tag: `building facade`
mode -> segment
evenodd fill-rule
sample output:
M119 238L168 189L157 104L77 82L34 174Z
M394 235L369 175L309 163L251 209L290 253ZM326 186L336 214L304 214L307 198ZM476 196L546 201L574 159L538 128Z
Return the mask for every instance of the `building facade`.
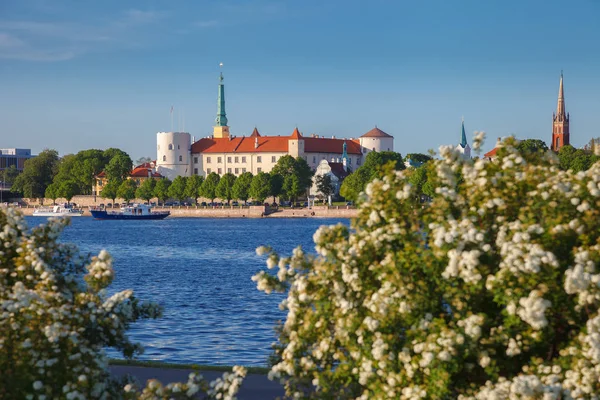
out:
M552 139L550 148L554 151L558 152L562 146L570 145L570 136L569 125L570 115L565 112L565 106L563 82L563 75L561 71L557 105L557 109L553 116L553 126Z
M128 178L134 180L139 187L143 182L149 179L159 180L164 178L164 176L155 171L155 163L144 163L134 168L131 172ZM95 182L93 190L93 196L99 196L101 192L104 187L108 182L107 176L103 170L102 172L95 177Z
M0 150L0 171L2 171L13 166L20 172L22 172L24 168L24 164L26 160L32 158L31 149L5 148Z
M172 180L175 176L207 175L214 172L220 175L227 173L239 175L245 172L256 174L260 172L270 172L280 158L286 155L303 158L314 171L323 160L340 163L345 149L347 168L352 170L360 166L369 151L394 151L394 137L376 127L358 138L327 138L316 135L303 135L296 127L290 135L262 136L256 127L250 135L235 136L230 133L225 108L225 97L222 73L219 78L217 108L217 115L212 135L192 142L190 134L186 132L158 132L157 137L157 171Z

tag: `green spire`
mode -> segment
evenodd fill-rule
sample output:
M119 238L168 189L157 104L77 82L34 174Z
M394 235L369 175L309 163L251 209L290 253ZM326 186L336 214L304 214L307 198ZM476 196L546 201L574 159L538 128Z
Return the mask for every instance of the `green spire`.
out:
M466 148L467 144L466 134L465 132L464 121L464 117L462 120L462 130L461 141L460 145L464 148Z
M342 160L346 159L348 158L347 149L347 145L345 141L344 140L343 147Z
M221 71L219 83L218 98L218 105L216 121L216 126L227 126L228 121L226 116L225 107L225 99L224 90L223 75Z

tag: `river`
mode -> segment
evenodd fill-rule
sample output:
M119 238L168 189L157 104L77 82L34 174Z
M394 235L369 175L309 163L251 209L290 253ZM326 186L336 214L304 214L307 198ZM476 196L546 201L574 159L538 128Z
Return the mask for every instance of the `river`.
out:
M91 218L73 218L71 226L67 227L60 240L77 244L82 252L97 254L102 248L110 252L114 260L115 280L110 287L110 292L132 288L139 299L154 301L164 307L164 315L161 319L138 322L129 331L129 337L145 346L145 353L138 359L182 363L194 363L208 365L227 365L266 366L272 343L277 340L273 327L286 316L278 307L283 295L259 292L250 277L265 267L264 257L256 256L255 249L259 246L268 244L281 254L288 255L299 244L308 252L314 252L313 233L322 224L350 223L348 219L231 219L175 218L158 221L98 221ZM41 222L41 218L26 217L30 226ZM109 351L111 357L122 358L117 352Z

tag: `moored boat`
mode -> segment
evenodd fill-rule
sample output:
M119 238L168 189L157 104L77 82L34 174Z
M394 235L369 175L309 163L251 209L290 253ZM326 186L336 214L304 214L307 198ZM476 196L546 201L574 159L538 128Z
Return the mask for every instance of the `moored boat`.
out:
M32 215L40 217L63 217L65 216L78 217L83 215L83 210L75 208L68 204L62 205L55 205L51 207L41 207L35 209Z
M113 220L125 220L123 219L144 220L148 219L150 220L163 219L170 215L170 211L164 211L156 212L152 211L152 207L146 204L136 204L138 203L128 206L124 206L118 211L107 211L104 209L91 209L90 212L95 219L106 220L112 219Z

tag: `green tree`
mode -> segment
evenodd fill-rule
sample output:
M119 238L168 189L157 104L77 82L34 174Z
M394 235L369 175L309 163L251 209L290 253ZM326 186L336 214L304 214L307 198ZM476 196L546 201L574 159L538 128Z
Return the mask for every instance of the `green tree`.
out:
M130 174L132 169L132 163L131 159L128 155L124 154L118 154L113 157L105 168L104 171L106 174L108 181L115 180L121 182L125 180Z
M232 188L232 198L240 200L246 202L250 196L250 188L253 180L253 176L251 172L245 172L240 175L236 180Z
M227 204L229 205L231 200L233 197L233 187L236 180L236 176L231 173L225 173L220 179L215 192L217 197L218 197L222 200L227 200Z
M414 398L433 399L585 399L600 396L600 289L597 265L600 260L600 206L598 184L600 162L583 172L561 171L552 156L527 163L519 150L506 140L504 150L494 161L464 160L452 149L444 149L439 160L430 161L439 173L428 178L439 191L430 203L419 203L409 174L398 174L388 166L371 186L351 228L343 224L321 227L314 235L316 254L297 248L290 257L282 257L268 248L257 248L257 254L267 254L267 268L252 278L261 291L284 293L283 309L288 318L279 329L279 344L270 375L284 384L287 398L386 399Z
M63 181L58 185L57 192L58 196L66 199L69 204L71 200L78 192L79 188L77 181L72 180L66 180L68 181Z
M342 183L340 190L340 195L344 197L346 200L350 200L356 203L358 202L360 193L363 192L364 188L371 178L371 170L362 166L355 171L346 177Z
M205 198L210 200L211 203L214 203L214 199L217 197L216 190L220 180L220 178L218 174L212 171L206 178L202 184L200 188L200 195Z
M293 158L291 155L281 156L273 168L271 172L272 175L282 175L283 190L286 196L291 199L294 199L306 191L312 184L312 180L313 172L305 160L301 157ZM295 176L295 179L290 178L290 176ZM286 189L293 190L291 193ZM286 186L286 181L288 182Z
M79 252L74 245L63 243L59 236L68 224L68 219L50 219L45 225L28 228L27 222L20 214L8 216L5 209L0 208L0 227L3 231L1 260L2 272L0 279L0 303L4 311L0 313L0 336L1 340L0 363L0 399L125 399L189 399L200 398L221 399L234 397L245 373L245 368L234 367L234 372L213 383L206 382L198 375L192 374L187 382L164 386L156 380L149 381L143 389L143 395L137 386L113 377L106 361L109 348L127 359L142 354L143 347L128 338L128 329L136 322L160 317L162 309L157 305L137 298L131 290L116 292L109 287L115 276L111 257L104 249L95 257Z
M330 174L320 175L315 177L315 181L318 193L318 197L323 199L327 199L334 194L335 189Z
M559 161L559 165L562 170L567 170L571 168L571 165L577 151L573 146L569 145L565 145L560 148L558 154Z
M183 202L186 198L186 184L187 186L186 178L181 176L177 176L173 181L168 190L169 197L177 200Z
M271 192L271 177L268 173L262 172L258 172L252 179L251 185L249 191L249 195L253 200L262 204L268 196L272 195Z
M283 184L284 180L283 176L279 174L275 174L271 173L270 180L270 182L269 195L273 197L273 202L277 201L276 200L276 197L280 197L283 193Z
M548 150L548 148L545 142L541 140L537 139L526 139L518 142L516 148L521 154L528 162L536 162L541 159Z
M136 190L135 197L144 200L149 203L154 196L155 198L154 191L156 184L156 180L152 179L145 179Z
M202 176L197 175L193 175L187 178L185 192L185 196L188 198L193 199L195 205L199 204L198 203L198 197L200 196L199 191L204 179Z
M47 186L44 197L52 200L54 205L55 203L56 205L56 199L60 197L58 193L58 184L54 183L51 183L51 184Z
M164 204L164 202L168 199L169 195L168 195L170 184L171 186L171 182L168 178L164 178L157 181L154 188L154 196L158 198L158 200Z
M16 177L11 190L20 193L27 198L43 199L46 188L51 184L57 168L58 160L58 153L54 150L46 149L37 156L25 161L23 172Z
M0 181L4 182L4 188L8 185L12 185L19 174L20 173L15 166L16 165L10 165L10 166L1 171L0 172Z
M115 201L115 200L118 196L117 197L117 192L120 186L121 182L119 182L115 180L107 182L107 183L103 188L100 193L100 197L101 197L105 199L111 199L112 203L113 205Z
M129 203L129 201L135 199L135 196L137 188L137 183L132 179L125 179L119 186L117 190L117 196L125 201L125 203Z

